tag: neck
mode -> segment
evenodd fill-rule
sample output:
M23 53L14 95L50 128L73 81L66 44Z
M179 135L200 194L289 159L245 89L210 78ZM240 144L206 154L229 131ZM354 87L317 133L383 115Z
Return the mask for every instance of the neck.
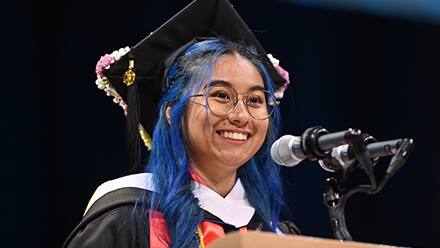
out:
M194 163L192 163L192 167L197 174L203 181L206 186L220 195L224 197L230 192L235 184L236 180L236 170L221 171L221 172L217 170L213 171L212 169L206 169L200 166L198 166Z

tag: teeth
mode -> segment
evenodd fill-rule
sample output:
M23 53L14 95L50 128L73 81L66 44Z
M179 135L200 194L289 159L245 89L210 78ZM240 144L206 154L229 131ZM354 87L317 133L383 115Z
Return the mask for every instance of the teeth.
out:
M234 132L223 131L222 133L221 131L221 136L223 136L223 137L232 139L237 140L246 140L248 135L249 134L244 133L240 133Z

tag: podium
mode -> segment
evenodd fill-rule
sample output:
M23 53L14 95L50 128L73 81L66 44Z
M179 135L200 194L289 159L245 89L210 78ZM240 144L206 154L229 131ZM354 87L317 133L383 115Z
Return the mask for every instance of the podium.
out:
M273 233L257 232L254 231L245 233L236 232L229 234L224 238L219 239L212 243L208 248L266 248L275 248L380 248L392 248L397 246L391 246L349 241L342 241L313 237L289 235L281 236Z

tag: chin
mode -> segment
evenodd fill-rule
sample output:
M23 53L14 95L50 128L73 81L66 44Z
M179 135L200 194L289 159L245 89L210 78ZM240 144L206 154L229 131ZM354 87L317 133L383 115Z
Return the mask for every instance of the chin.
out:
M236 167L237 169L242 166L252 158L252 156L246 155L235 154L231 154L223 153L222 156L221 161L225 161L223 163L226 165L230 165L227 167Z

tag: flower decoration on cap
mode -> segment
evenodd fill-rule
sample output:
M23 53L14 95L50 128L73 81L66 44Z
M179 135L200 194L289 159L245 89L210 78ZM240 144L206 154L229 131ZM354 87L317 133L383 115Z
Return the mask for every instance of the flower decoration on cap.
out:
M95 82L99 90L104 90L108 96L113 96L113 102L119 105L123 109L125 117L127 116L128 106L116 90L111 84L107 77L103 74L104 70L110 69L111 65L117 61L123 56L131 51L129 47L125 47L115 51L110 54L106 54L100 58L96 66L95 71L97 78ZM152 147L151 137L142 125L143 124L138 125L140 136L145 146L150 151ZM128 75L129 79L127 85L128 86L134 82L135 75L132 70L134 66L134 62L130 61L129 67L129 71L130 75Z
M272 54L267 54L267 56L277 71L286 81L286 82L277 89L275 93L275 96L277 100L281 100L283 98L284 94L284 92L288 87L290 83L290 81L289 72L281 67L279 64L280 61L274 57L273 56Z
M100 58L100 59L97 63L95 70L97 77L95 82L99 90L104 90L108 96L113 96L113 102L119 105L124 110L124 114L127 115L128 106L116 90L111 84L107 77L103 73L103 71L109 69L112 64L119 60L119 59L130 51L130 47L126 47L115 51L110 54L106 54Z

